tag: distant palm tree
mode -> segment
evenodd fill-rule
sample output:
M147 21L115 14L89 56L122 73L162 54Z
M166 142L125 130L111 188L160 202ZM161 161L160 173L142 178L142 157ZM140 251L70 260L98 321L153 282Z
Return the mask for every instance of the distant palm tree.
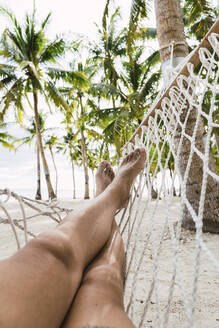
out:
M85 131L86 111L85 113L86 106L83 102L85 98L87 101L88 89L90 82L89 75L92 74L92 70L86 62L84 66L81 62L74 61L70 66L70 70L57 70L50 76L56 79L61 80L65 82L65 86L62 88L60 88L60 92L67 97L69 103L68 107L65 107L65 114L67 126L67 131L69 134L69 125L73 123L77 125L77 135L80 134L81 138L80 140L82 152L82 162L84 170L85 182L85 191L84 198L87 199L89 198L89 184L88 165L88 161L86 145L85 138L86 138Z
M63 137L59 144L57 146L57 151L62 153L67 154L71 162L72 173L73 185L73 199L77 198L76 197L76 192L75 173L75 163L77 163L79 157L81 157L81 151L75 141L75 135L73 132L73 131L72 127L68 126L67 131L67 132Z
M35 120L33 117L29 122L29 126L24 126L26 125L22 124L22 127L24 130L28 135L19 139L15 140L15 144L18 144L17 148L22 147L20 146L27 144L31 144L34 140L36 145L37 161L37 188L36 192L35 199L39 200L42 199L41 188L41 175L40 160L40 156L38 144L37 139L37 132ZM45 127L45 120L42 113L40 111L38 114L39 117L38 120L39 121L41 137L43 136L47 129Z
M55 88L53 86L47 79L46 75L48 71L48 63L54 63L64 53L65 45L62 38L57 38L53 41L48 41L45 34L45 30L48 24L51 14L48 15L37 28L36 17L36 11L34 7L32 15L26 15L25 24L20 24L12 12L1 7L0 12L8 17L12 25L12 28L6 28L3 34L1 42L1 48L0 55L2 56L11 63L10 69L17 73L10 82L10 86L4 94L3 101L3 107L1 111L1 117L3 118L4 114L10 105L14 105L16 109L18 108L20 112L23 111L23 105L22 101L26 98L27 100L27 94L31 92L33 96L33 107L36 126L38 147L42 159L47 185L49 197L51 199L56 197L52 187L49 171L43 148L42 139L40 131L40 127L38 111L38 92L45 96L45 89L49 95L49 96L60 100ZM49 71L53 71L51 67Z
M57 197L58 183L58 173L57 168L54 157L53 148L56 146L60 144L60 142L57 136L51 135L47 138L47 139L45 143L45 147L48 147L51 155L52 161L54 166L56 179L55 186L55 193Z
M120 157L122 147L128 140L142 119L149 106L157 94L156 89L159 82L160 72L153 67L159 62L159 52L157 51L150 55L146 60L142 58L144 54L145 40L156 37L156 30L152 28L144 28L142 24L143 19L147 17L148 11L145 1L141 1L133 2L130 12L130 18L128 28L121 30L117 30L117 22L120 17L120 13L118 7L110 17L109 13L110 1L106 2L102 21L102 25L98 30L100 38L98 43L91 49L91 61L98 65L98 74L101 74L100 82L93 85L92 88L93 94L101 98L105 98L112 101L112 107L97 109L101 106L97 104L93 116L97 115L96 124L100 123L107 141L115 145L118 157Z
M116 148L118 157L121 157L121 150L123 146L129 139L139 124L158 93L158 88L160 76L160 71L159 58L159 52L157 51L153 53L144 60L143 55L144 47L140 44L130 49L130 56L127 56L126 59L121 60L120 78L117 83L117 87L107 83L97 83L92 86L91 87L93 95L98 95L98 97L109 99L112 98L117 99L117 103L116 107L106 108L99 108L99 106L93 104L93 111L90 115L94 121L93 125L97 125L103 128L103 133L109 143L114 143ZM141 41L144 45L144 40Z
M118 66L118 61L121 61L121 58L126 55L126 36L123 29L122 31L117 29L117 23L120 18L121 20L120 10L118 6L109 18L109 13L110 1L108 0L106 3L103 14L101 27L98 27L98 31L99 41L92 44L90 50L91 56L90 61L94 63L98 69L97 72L99 76L101 74L100 84L106 84L111 85L112 88L117 88L120 77ZM112 102L112 106L116 111L116 95L112 93L107 93Z

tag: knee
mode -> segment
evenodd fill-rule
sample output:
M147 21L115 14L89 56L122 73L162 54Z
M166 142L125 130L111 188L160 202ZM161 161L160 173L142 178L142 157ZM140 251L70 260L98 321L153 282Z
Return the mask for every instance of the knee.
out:
M42 233L39 236L31 241L32 247L36 247L38 251L43 251L43 252L48 254L53 257L57 260L61 262L69 269L75 266L77 258L74 250L70 240L67 235L63 232L59 230L53 230L55 231Z

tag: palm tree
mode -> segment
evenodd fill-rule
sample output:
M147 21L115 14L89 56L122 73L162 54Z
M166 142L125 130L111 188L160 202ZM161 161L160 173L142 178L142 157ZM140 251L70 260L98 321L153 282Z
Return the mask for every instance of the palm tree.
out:
M84 199L89 199L89 184L88 165L88 160L86 144L85 139L85 122L84 118L85 114L85 109L83 103L83 94L82 92L78 92L78 95L80 107L81 111L80 110L81 125L80 130L81 128L81 139L82 155L84 171L85 179L85 192Z
M119 8L116 8L112 15L109 18L109 5L110 1L107 1L104 11L102 21L102 26L98 28L99 43L95 42L90 46L91 61L98 65L98 75L102 70L102 77L101 82L105 81L110 82L111 85L116 86L119 79L119 75L118 70L116 66L117 59L119 59L126 54L126 49L125 45L126 37L123 30L121 31L116 29L118 21L121 17Z
M102 26L98 30L100 38L99 42L91 49L92 61L97 64L99 68L98 73L101 77L99 83L92 85L92 94L100 99L104 98L112 101L112 107L108 108L100 108L102 104L95 105L91 114L96 124L102 128L107 142L114 144L116 148L118 159L121 155L121 151L122 147L128 140L137 126L141 121L146 110L156 96L155 85L158 84L160 73L153 69L153 75L150 70L159 62L159 52L157 51L149 56L146 60L142 57L144 50L143 44L145 40L156 36L156 30L152 28L145 29L141 24L143 20L147 15L148 11L144 1L138 1L138 7L134 3L131 9L129 27L122 30L117 30L117 21L120 17L120 13L118 7L110 17L109 12L109 7L110 1L107 0L102 21Z
M52 90L52 85L46 81L46 67L49 63L53 63L63 54L65 46L64 42L62 38L57 38L53 41L50 42L46 39L45 30L48 24L51 14L48 15L37 28L36 17L36 11L34 7L32 15L26 15L25 24L20 24L12 12L1 7L0 10L2 14L6 14L12 24L12 28L5 28L1 42L1 48L0 55L13 64L14 71L18 71L18 78L12 82L10 89L4 94L4 106L1 112L2 117L8 107L13 104L21 110L23 110L22 99L26 97L31 92L33 96L33 107L36 126L38 146L44 168L44 172L46 179L49 197L51 199L56 197L51 182L48 165L46 159L41 138L38 110L38 94L39 92L45 96L45 90ZM55 96L54 89L53 90L53 96Z
M24 130L28 135L15 141L15 145L16 143L20 144L16 147L18 148L22 146L22 145L29 144L29 145L36 139L35 143L36 143L37 164L37 188L36 192L35 199L40 200L42 199L41 188L41 175L40 158L40 154L37 139L37 133L35 119L31 118L29 122L29 126L24 126L26 125L22 124L22 127ZM38 113L39 119L38 117L40 128L41 137L45 133L47 129L45 127L45 120L42 113L40 112Z
M73 130L72 126L68 125L67 126L66 133L63 137L61 142L57 145L57 151L67 155L71 162L72 173L73 187L73 199L76 199L76 192L75 173L75 164L79 164L81 157L82 159L82 154L80 145L76 141L77 134L74 133Z
M117 89L120 76L117 66L118 66L118 60L120 61L122 57L126 55L126 35L124 34L124 30L118 31L116 28L117 21L121 18L119 8L116 8L112 15L109 18L109 9L110 1L108 0L104 9L102 21L102 26L98 28L99 43L94 43L91 47L90 51L91 57L90 61L94 63L98 68L97 72L99 76L101 73L100 85L110 85L112 89ZM115 112L116 110L116 101L117 97L116 93L107 93L112 102L112 106Z
M56 181L55 184L55 193L57 197L58 183L58 174L57 167L55 162L53 150L54 146L56 146L60 144L59 140L58 142L58 137L57 137L53 135L52 135L48 137L45 143L45 147L48 147L51 155L52 161L54 166L56 179L54 180Z
M153 53L147 58L143 58L143 48L142 44L134 45L133 49L129 49L129 56L126 57L126 60L121 61L121 66L120 77L115 88L112 84L102 83L94 84L92 87L92 93L98 95L98 97L109 99L112 97L117 100L117 106L110 108L99 108L99 106L93 104L93 110L89 117L96 122L92 125L97 125L102 128L107 141L115 145L118 157L120 157L122 147L129 139L139 124L142 120L145 113L157 95L158 83L159 85L160 71L155 67L159 62L159 52L157 51ZM144 38L140 41L144 44Z
M167 65L170 60L170 50L168 45L174 41L175 45L173 53L173 62L175 66L184 58L188 55L188 47L185 36L184 30L184 26L182 18L180 5L178 0L155 0L155 6L157 25L157 32L160 49L160 53L163 69ZM203 231L214 232L218 232L219 227L218 214L219 192L219 184L209 175L206 188L207 190L205 201L203 220ZM201 189L203 166L203 164L198 155L194 152L186 188L187 197L196 213L198 212ZM181 175L184 176L191 148L190 142L184 137L179 155L180 171ZM197 116L198 115L194 107L189 115L186 127L186 133L190 136L193 132ZM203 154L204 150L204 144L203 139L205 132L202 120L197 131L196 142L196 146ZM195 225L190 213L185 205L183 216L183 226L188 229L195 229ZM179 125L176 132L175 141L176 147L177 147L181 134L181 129ZM185 120L187 113L185 109L181 116L182 124ZM214 161L210 151L210 161L214 171L216 172L214 165ZM191 1L191 4L198 6L199 2Z
M82 152L82 161L84 170L85 182L85 190L84 199L89 199L89 184L88 165L88 161L86 144L85 140L86 136L86 122L86 104L83 102L87 100L86 99L88 90L89 83L90 85L89 75L92 75L93 71L86 61L85 66L80 62L73 62L70 66L70 70L56 70L51 76L53 79L60 80L60 79L66 83L65 87L60 88L60 92L65 96L67 96L67 100L69 104L65 105L65 112L67 127L67 132L69 129L69 125L74 123L77 127L76 135L80 134L81 138L80 140Z

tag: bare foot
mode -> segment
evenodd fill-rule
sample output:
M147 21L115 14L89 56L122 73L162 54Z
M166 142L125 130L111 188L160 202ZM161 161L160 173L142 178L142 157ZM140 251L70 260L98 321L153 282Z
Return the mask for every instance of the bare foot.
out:
M110 186L117 192L117 196L120 200L120 208L125 207L129 198L130 194L130 190L134 181L137 176L144 168L146 157L146 153L144 148L138 148L125 157L118 169L118 171L113 181Z
M106 161L102 161L99 165L95 178L96 186L96 192L95 196L97 196L105 190L108 185L112 182L115 176L114 172L110 164Z

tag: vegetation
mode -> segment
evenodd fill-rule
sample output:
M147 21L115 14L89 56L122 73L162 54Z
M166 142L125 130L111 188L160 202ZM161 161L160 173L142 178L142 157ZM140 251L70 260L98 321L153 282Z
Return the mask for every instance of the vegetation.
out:
M121 156L122 148L129 139L141 121L160 90L160 55L158 50L151 50L150 42L157 37L156 28L147 28L146 19L150 14L150 8L145 0L133 0L130 10L130 15L128 27L120 28L117 22L123 17L119 7L113 7L111 0L106 0L101 26L97 26L97 36L95 42L75 38L67 47L63 37L57 37L53 40L49 40L46 36L46 28L50 21L51 13L39 24L36 20L36 7L31 14L27 14L23 22L19 22L13 12L0 7L0 13L9 19L10 26L5 29L1 37L0 50L0 95L1 99L0 116L0 147L4 146L10 149L17 149L21 144L29 143L35 138L37 165L37 185L36 198L41 199L41 183L40 162L42 162L48 190L48 199L56 198L58 191L58 174L55 162L54 152L62 153L71 162L73 187L73 198L76 198L75 174L74 170L75 166L83 166L84 174L84 198L89 198L90 192L88 170L94 171L100 160L105 159L115 164ZM217 14L216 9L212 10L210 4L206 1L202 0L198 3L191 0L185 0L183 4L184 23L191 48L196 39L200 40L213 23ZM7 122L12 112L17 124L23 128L25 137L15 140L7 130ZM59 133L47 129L47 124L56 113L60 114ZM48 147L55 167L49 169L45 153ZM52 185L50 174L51 169L55 171L54 189ZM170 158L169 166L170 172L174 167L174 159ZM43 102L47 104L44 108L43 112L39 111L39 105ZM219 143L211 146L215 154ZM28 127L24 124L31 116L31 123ZM68 54L69 63L65 63L64 54ZM214 131L215 137L218 143L218 131ZM206 112L208 109L208 104L206 99Z

